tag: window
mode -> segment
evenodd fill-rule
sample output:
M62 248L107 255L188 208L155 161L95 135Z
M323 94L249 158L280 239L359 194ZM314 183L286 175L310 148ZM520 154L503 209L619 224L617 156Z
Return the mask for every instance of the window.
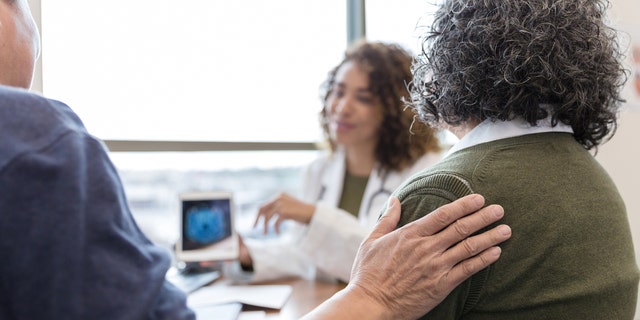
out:
M416 56L422 52L421 38L430 26L433 20L432 16L437 8L433 0L398 0L391 2L384 0L366 0L366 39L387 42L391 42L399 44ZM444 130L440 132L440 140L443 145L452 145L459 140L457 137L448 131Z
M321 106L318 90L328 71L341 59L347 44L347 3L343 0L186 0L182 1L152 0L62 0L52 1L30 0L30 6L38 11L42 38L42 91L47 96L65 102L79 114L90 132L108 142L139 142L140 150L129 152L111 152L111 156L121 175L132 212L147 235L156 242L169 245L177 239L178 192L224 189L234 191L241 228L251 223L259 205L280 191L295 194L299 190L301 168L317 156L317 151L306 148L302 150L264 150L229 151L214 149L207 151L139 152L156 142L179 142L185 144L204 142L257 143L316 143L321 137L317 116ZM409 44L416 41L414 28L423 11L429 8L427 2L411 0L366 0L367 38Z
M47 96L65 102L79 114L90 132L104 140L176 141L285 142L317 142L321 137L317 116L321 107L318 88L329 70L341 57L346 46L346 6L344 1L252 0L215 1L205 0L164 1L160 0L71 0L45 1L31 0L31 8L40 8L42 44L42 91ZM130 152L112 152L111 156L121 175L132 212L145 232L155 241L169 244L177 238L178 193L185 191L223 189L234 191L241 218L255 214L256 206L279 191L297 192L301 167L317 156L314 150L272 151Z
M101 1L61 0L42 2L43 94L68 103L81 117L90 131L102 139L129 140L248 141L316 141L319 137L317 114L320 107L318 88L329 70L341 56L346 46L346 7L344 1L250 0L217 1L203 0L165 1L157 0Z
M436 8L433 0L396 0L392 2L381 0L366 0L366 28L367 38L371 40L375 40L398 43L415 55L421 52L420 37L424 33L424 29L430 26L432 21L432 15Z

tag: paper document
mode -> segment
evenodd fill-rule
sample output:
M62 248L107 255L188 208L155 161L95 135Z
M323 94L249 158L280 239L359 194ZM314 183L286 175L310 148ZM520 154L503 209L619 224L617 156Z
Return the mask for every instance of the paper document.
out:
M201 273L193 274L187 274L177 273L167 274L166 279L180 289L186 292L186 293L190 293L212 282L220 277L220 271L212 271L210 272Z
M292 289L291 285L254 285L228 286L220 285L216 286L205 287L192 293L188 296L187 303L190 307L238 302L247 305L275 309L281 309L291 295Z
M196 315L196 319L201 320L237 320L241 314L242 304L238 303L230 303L226 304L202 306L192 308Z

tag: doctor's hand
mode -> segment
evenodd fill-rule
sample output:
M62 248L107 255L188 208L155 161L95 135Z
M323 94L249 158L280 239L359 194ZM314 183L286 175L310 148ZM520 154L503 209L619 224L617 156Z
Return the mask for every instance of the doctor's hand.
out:
M482 196L475 194L457 200L439 208L427 215L396 230L400 215L400 204L396 198L391 198L389 207L369 236L362 242L352 269L351 279L346 287L302 319L415 319L428 312L436 306L457 286L471 276L497 260L502 252L496 245L511 237L511 229L505 225L500 225L477 235L470 236L475 232L502 218L504 211L501 206L493 205L483 208L484 200Z
M286 193L281 193L259 208L258 214L254 223L254 228L262 221L265 235L267 233L268 227L272 220L275 219L275 226L276 232L280 232L280 226L283 221L289 219L305 224L309 223L315 211L315 205L304 202Z

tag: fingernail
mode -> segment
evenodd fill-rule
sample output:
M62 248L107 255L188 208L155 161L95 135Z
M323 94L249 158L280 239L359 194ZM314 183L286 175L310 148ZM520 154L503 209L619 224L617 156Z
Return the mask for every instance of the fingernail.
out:
M501 207L497 206L498 207L493 207L493 213L495 217L500 218L504 215L504 211Z
M498 227L498 232L502 235L506 236L511 234L511 230L509 226L505 225L501 225L499 226Z
M489 249L490 251L489 253L494 256L499 256L501 253L501 248L499 247L493 247Z
M473 201L476 206L480 206L484 204L484 199L481 195L477 194L473 196Z
M390 209L394 207L396 202L393 197L388 198L387 209Z

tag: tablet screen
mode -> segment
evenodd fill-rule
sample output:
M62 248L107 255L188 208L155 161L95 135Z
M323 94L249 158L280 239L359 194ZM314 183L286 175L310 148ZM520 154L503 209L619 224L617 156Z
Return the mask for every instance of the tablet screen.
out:
M234 211L232 194L228 192L211 192L207 193L186 193L180 195L181 207L180 239L176 249L177 260L188 261L205 261L231 259L237 258L238 240L233 225L233 217Z

